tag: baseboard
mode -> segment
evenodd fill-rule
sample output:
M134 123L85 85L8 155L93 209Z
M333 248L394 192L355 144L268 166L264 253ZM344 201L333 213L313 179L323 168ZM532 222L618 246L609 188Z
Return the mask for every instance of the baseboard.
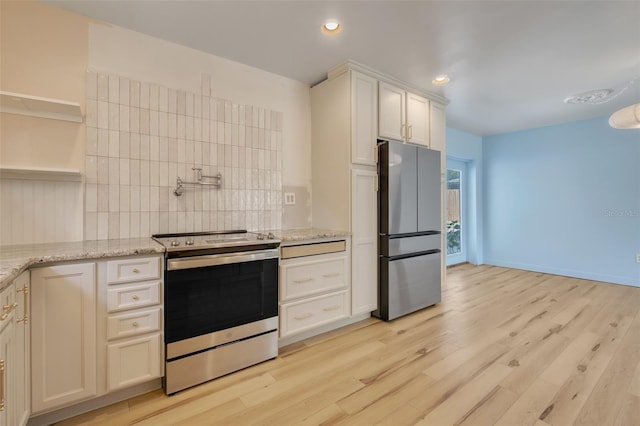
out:
M162 383L160 378L155 380L114 392L70 406L53 411L34 416L29 419L27 426L41 426L48 425L100 408L150 392L162 388Z
M591 273L582 271L560 268L546 267L538 265L534 265L521 263L504 261L492 259L485 259L485 264L490 265L515 269L519 269L550 274L590 280L636 287L640 287L640 279L635 279L627 277L611 275Z

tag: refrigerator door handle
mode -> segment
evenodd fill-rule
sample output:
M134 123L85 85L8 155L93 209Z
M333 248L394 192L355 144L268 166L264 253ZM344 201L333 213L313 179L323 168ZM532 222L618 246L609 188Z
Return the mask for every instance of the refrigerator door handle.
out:
M431 250L423 251L406 254L399 255L387 257L389 261L393 261L398 260L410 258L423 256L432 254L436 254L442 252L438 249L433 249Z

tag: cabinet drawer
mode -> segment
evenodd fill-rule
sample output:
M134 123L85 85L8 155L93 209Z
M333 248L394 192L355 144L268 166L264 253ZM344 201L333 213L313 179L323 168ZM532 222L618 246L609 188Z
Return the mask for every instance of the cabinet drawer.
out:
M154 281L140 284L124 285L107 289L107 306L108 312L113 312L123 310L155 305L160 303L160 281Z
M127 387L153 379L162 376L162 352L161 337L160 332L149 336L129 339L119 342L109 344L107 348L108 358L108 389L111 391Z
M298 297L340 288L348 286L347 269L347 259L344 257L335 258L297 263L281 266L281 294L282 300L286 300Z
M280 319L281 323L280 332L280 337L285 337L289 335L308 330L340 319L348 317L348 291L341 292L317 297L298 302L281 305Z
M141 281L160 278L160 257L141 257L139 258L133 258L112 260L107 262L107 282L110 284L116 284L135 281Z
M161 310L159 307L151 309L125 313L110 315L107 320L107 336L108 340L123 338L160 330L160 320Z

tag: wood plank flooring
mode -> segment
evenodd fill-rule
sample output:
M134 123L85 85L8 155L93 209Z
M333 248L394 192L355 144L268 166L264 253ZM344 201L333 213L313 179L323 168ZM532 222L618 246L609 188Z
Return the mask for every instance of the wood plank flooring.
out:
M465 265L450 268L441 304L391 322L372 319L282 349L279 358L167 397L160 390L61 422L66 425L438 425L562 426L567 425L621 426L640 425L640 288L616 285L498 267Z

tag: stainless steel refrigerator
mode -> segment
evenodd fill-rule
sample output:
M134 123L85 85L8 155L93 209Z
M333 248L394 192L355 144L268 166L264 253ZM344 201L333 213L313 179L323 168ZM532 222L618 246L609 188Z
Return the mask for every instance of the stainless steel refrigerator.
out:
M441 301L441 240L442 235L441 204L440 152L415 145L394 141L379 141L379 154L379 309L373 314L385 320L391 320L415 311L435 304Z

